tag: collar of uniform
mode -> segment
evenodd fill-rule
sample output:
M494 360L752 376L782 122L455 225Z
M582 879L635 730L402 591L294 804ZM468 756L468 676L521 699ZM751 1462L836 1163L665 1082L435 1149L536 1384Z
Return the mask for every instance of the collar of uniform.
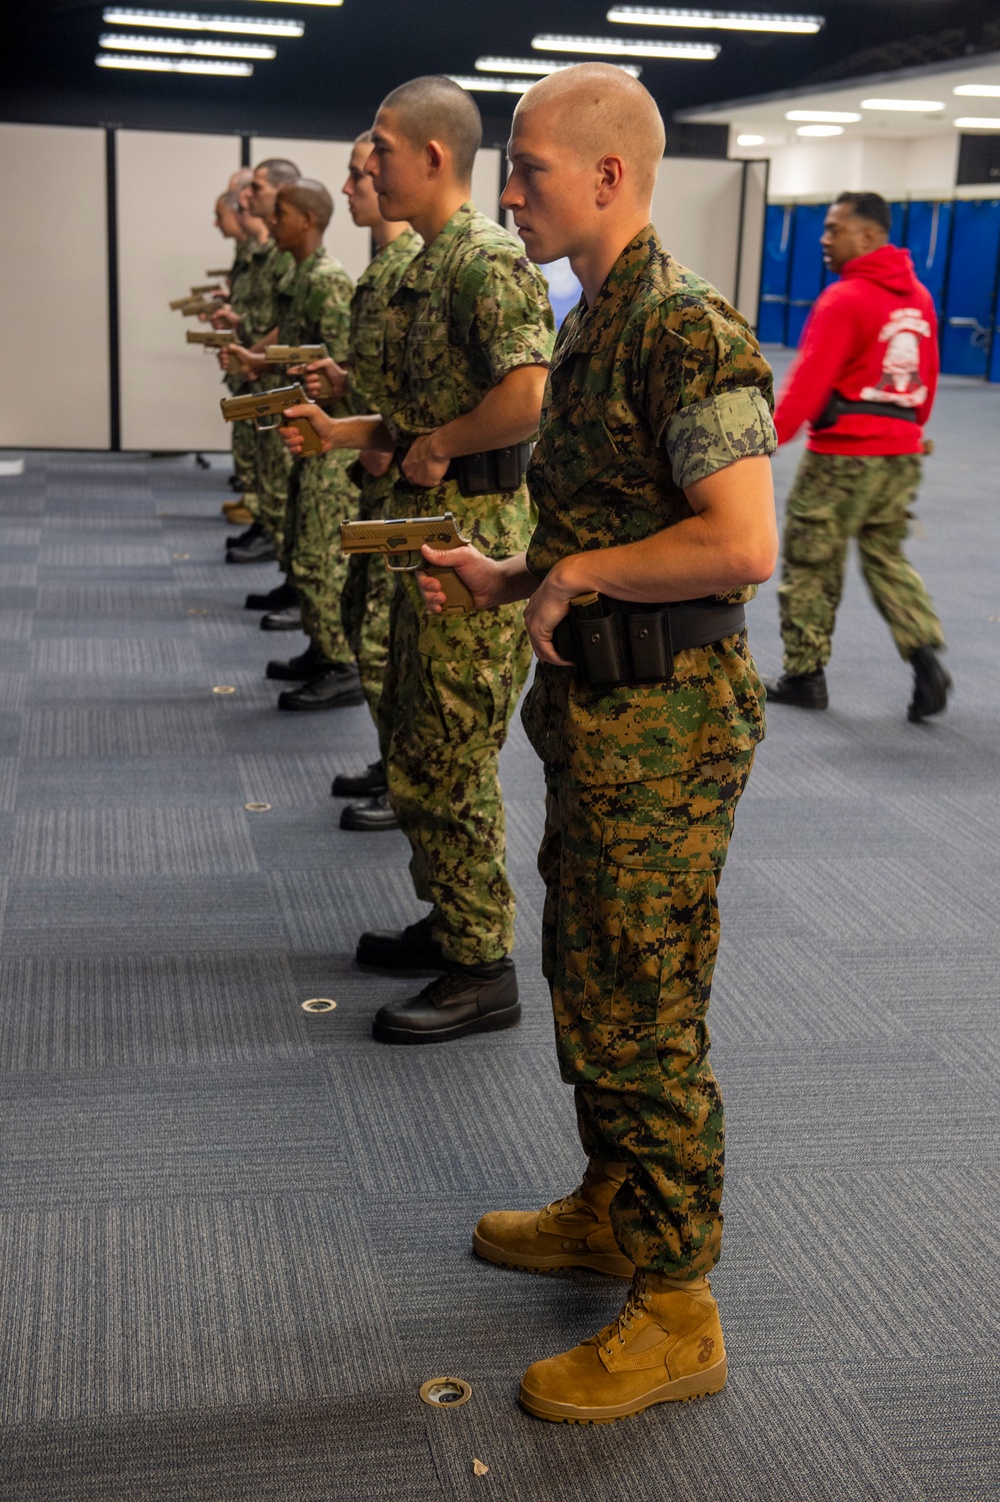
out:
M450 253L456 239L467 227L477 211L474 205L469 201L460 206L446 222L433 241L416 255L404 277L402 285L413 291L429 291L437 279L443 262Z
M629 300L633 288L648 266L653 255L662 253L662 246L653 224L648 224L621 252L591 306L578 305L576 326L559 348L554 366L579 353L594 353L611 344L616 336L616 328L621 312Z

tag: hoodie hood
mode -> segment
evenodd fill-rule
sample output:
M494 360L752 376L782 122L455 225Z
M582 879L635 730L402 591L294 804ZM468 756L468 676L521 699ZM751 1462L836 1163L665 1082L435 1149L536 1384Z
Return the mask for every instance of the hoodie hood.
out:
M911 295L918 284L910 253L907 249L888 244L873 251L850 260L843 268L840 274L842 279L861 278L872 282L895 295Z

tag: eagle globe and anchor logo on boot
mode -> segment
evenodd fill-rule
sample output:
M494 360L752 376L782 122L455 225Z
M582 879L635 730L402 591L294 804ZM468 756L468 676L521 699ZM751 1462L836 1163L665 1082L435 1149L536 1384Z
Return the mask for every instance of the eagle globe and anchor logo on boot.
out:
M697 1353L699 1364L704 1365L708 1363L715 1349L715 1342L714 1337L705 1334L701 1339L699 1344Z

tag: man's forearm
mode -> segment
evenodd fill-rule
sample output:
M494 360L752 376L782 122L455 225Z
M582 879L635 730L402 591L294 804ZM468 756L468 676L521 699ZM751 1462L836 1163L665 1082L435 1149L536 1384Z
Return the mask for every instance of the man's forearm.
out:
M387 427L378 414L369 414L345 418L329 419L330 427L325 431L332 439L332 447L340 449L367 449L390 454L394 452L396 445Z
M529 598L540 582L527 568L525 552L500 561L498 568L498 597L495 603L498 605L516 603Z

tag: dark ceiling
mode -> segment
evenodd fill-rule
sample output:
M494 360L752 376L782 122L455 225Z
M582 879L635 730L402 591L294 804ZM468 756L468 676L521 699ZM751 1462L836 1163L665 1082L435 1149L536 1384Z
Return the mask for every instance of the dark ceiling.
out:
M610 0L471 0L345 0L342 8L226 0L130 0L156 8L302 19L307 31L301 40L279 41L277 60L258 64L251 80L105 72L94 66L103 5L85 0L22 0L8 12L0 70L0 117L11 120L327 136L354 133L368 124L381 97L397 83L423 72L470 73L479 54L528 56L533 34L549 32L589 36L647 34L640 29L611 25L605 19ZM816 36L794 37L649 29L654 36L717 40L723 49L715 62L645 61L642 76L666 116L683 107L792 87L813 79L879 71L1000 48L1000 8L996 0L803 0L691 0L698 7L825 14L827 26ZM514 97L477 95L487 121L487 138L502 143Z

